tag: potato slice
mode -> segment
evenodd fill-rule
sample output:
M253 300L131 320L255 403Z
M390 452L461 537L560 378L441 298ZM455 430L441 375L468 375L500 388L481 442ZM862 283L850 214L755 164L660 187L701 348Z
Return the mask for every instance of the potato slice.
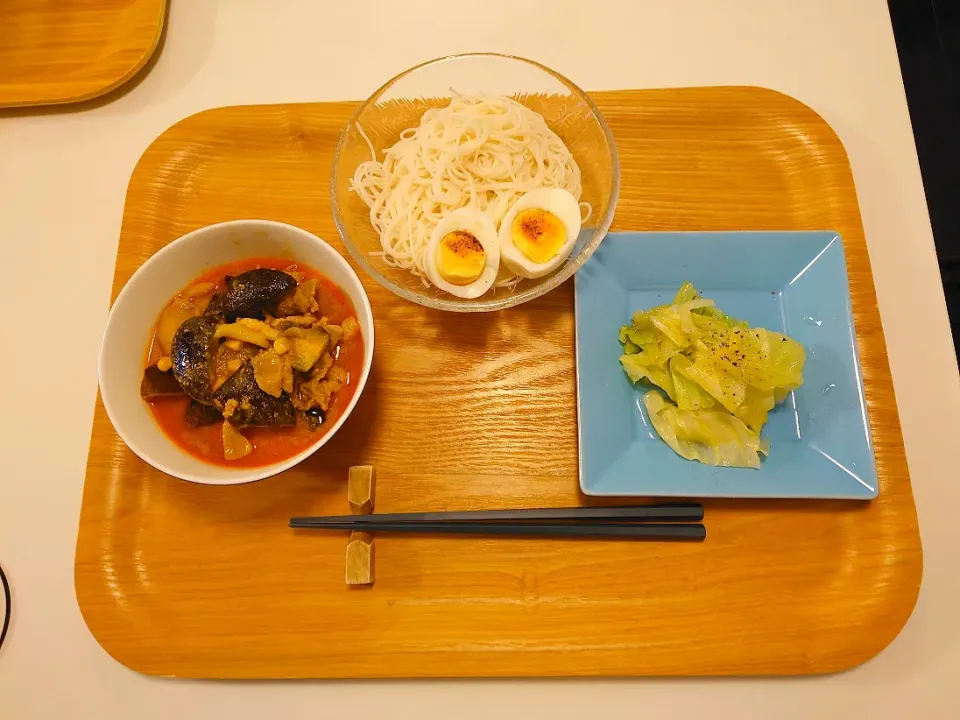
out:
M192 299L204 296L211 296L216 290L216 284L212 282L202 282L193 285L186 290L183 294L184 297L188 299Z
M202 315L201 309L189 299L177 297L162 312L158 323L157 334L157 340L161 347L164 355L169 356L171 351L173 336L183 323L187 320Z
M283 362L280 356L270 349L259 353L251 361L254 371L254 375L257 385L266 393L277 398L281 396L283 388Z
M224 453L224 458L229 461L237 460L247 456L252 452L253 446L233 424L225 420L222 424L222 438Z
M214 296L213 294L196 297L191 300L198 308L201 313L204 313L211 302Z

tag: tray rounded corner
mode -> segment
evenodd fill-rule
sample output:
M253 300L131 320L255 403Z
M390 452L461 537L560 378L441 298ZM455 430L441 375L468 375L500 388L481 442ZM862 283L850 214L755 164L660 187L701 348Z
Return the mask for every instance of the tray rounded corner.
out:
M75 84L69 90L62 86L59 91L52 91L45 97L36 94L7 101L2 100L4 87L0 87L0 109L22 109L54 107L84 103L96 100L117 90L135 78L145 68L156 53L161 43L167 23L168 0L157 0L156 4L157 14L153 33L148 43L144 43L143 50L132 63L121 65L110 65L112 58L119 54L115 51L105 54L92 65L106 67L110 72L94 81L90 80ZM31 83L35 87L51 86L50 82L35 82ZM140 33L133 33L134 39L139 43L142 37Z
M138 76L147 66L158 50L162 40L166 26L167 0L162 0L159 4L160 8L155 34L150 44L145 48L143 53L128 67L121 72L119 69L116 77L103 85L84 94L74 97L68 97L54 101L50 104L68 104L84 102L100 98L124 86Z
M143 675L152 676L168 676L163 673L138 667L134 663L135 655L125 656L123 650L129 647L122 642L114 644L103 639L98 633L95 626L95 614L90 612L85 603L86 593L82 591L78 583L79 567L75 560L74 567L74 592L80 614L86 628L98 646L109 656L125 668Z
M835 144L838 150L842 153L843 161L846 167L850 168L849 156L844 145L837 132L825 118L808 104L786 92L762 86L740 86L745 89L764 94L775 98L775 102L785 107L791 106L804 115L805 125L815 124L821 128L825 136L821 139Z
M190 135L193 131L194 124L201 123L211 117L222 114L228 115L244 105L227 105L204 108L191 113L180 118L162 130L150 141L137 158L131 171L128 187L134 182L139 172L148 172L149 168L145 166L145 161L155 154L165 158L169 153L169 149L163 144L179 134ZM182 155L185 151L189 155L190 148L178 143L177 152Z
M854 670L877 657L890 646L903 631L913 614L917 604L922 581L923 567L922 547L918 544L915 563L917 576L915 582L911 582L910 591L893 610L882 628L883 632L874 637L877 641L868 646L861 645L852 648L850 653L842 657L833 665L829 664L810 673L812 675L827 675L838 674Z

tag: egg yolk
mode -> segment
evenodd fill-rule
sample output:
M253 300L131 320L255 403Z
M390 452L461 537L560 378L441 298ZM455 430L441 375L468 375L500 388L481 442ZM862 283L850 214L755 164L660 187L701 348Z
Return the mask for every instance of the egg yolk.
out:
M441 240L437 249L436 266L441 277L446 281L455 285L467 285L478 279L483 272L486 262L486 253L480 241L469 232L459 230L447 234Z
M537 208L531 208L519 212L514 219L511 228L511 238L516 249L532 262L542 264L556 256L567 240L566 228L557 216L545 210Z

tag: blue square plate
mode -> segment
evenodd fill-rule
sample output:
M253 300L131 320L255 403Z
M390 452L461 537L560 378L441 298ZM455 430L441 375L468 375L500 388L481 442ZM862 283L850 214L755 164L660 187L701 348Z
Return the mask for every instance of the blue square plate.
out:
M856 344L843 244L834 232L714 232L706 233L610 233L587 264L575 275L580 481L582 492L595 496L639 496L870 499L877 496L877 478ZM618 327L628 322L633 312L669 302L683 281L691 281L705 297L713 298L720 309L752 325L785 332L807 349L803 386L772 412L762 434L771 444L771 453L758 470L712 467L678 457L653 431L640 397L652 387L641 382L634 388L619 365Z

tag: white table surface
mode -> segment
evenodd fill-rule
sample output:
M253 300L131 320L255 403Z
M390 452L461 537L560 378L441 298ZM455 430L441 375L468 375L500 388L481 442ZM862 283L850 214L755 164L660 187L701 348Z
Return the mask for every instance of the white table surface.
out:
M0 263L8 303L0 343L2 470L0 474L0 560L11 578L15 601L13 624L0 657L0 718L323 718L338 713L381 718L594 717L867 718L960 718L960 697L954 688L960 667L960 554L953 509L960 508L960 479L955 456L960 444L960 385L892 31L884 0L613 0L523 2L519 0L326 2L311 0L173 0L165 45L155 66L131 91L107 104L77 111L0 116ZM140 676L112 660L87 632L73 590L73 560L83 477L96 390L96 357L108 303L126 185L139 155L156 136L177 120L206 108L234 104L360 99L397 71L430 57L482 48L534 57L589 89L738 84L766 86L788 93L813 107L832 125L847 148L855 176L896 388L924 546L924 581L916 610L898 639L875 659L850 672L821 678L769 680L443 681L240 683L175 681Z

